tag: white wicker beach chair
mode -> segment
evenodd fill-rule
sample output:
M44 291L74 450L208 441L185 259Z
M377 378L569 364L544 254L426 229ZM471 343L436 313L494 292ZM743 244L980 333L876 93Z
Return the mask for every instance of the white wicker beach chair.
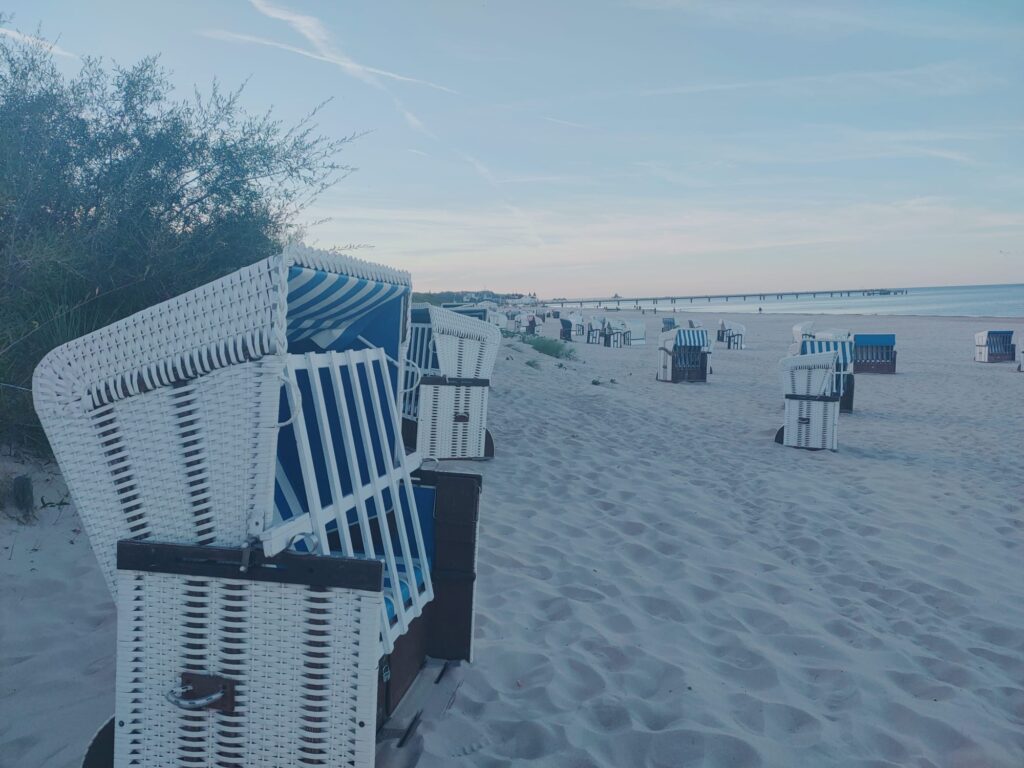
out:
M821 353L786 357L780 361L780 375L785 401L785 416L784 425L776 436L776 441L787 446L818 450L823 449L838 450L838 435L839 395L836 391L836 363L839 353L835 350Z
M609 347L620 347L628 344L628 339L630 331L629 327L625 321L617 318L612 318L605 321L602 338L604 346Z
M659 361L657 380L671 383L684 382L706 382L709 371L709 356L711 352L710 334L706 329L676 328L671 330L662 332L659 336Z
M807 321L795 324L792 328L792 334L793 342L798 344L805 339L815 338L814 329L814 325L813 321Z
M725 340L726 348L731 350L736 349L745 349L745 338L746 330L744 325L733 322L727 332Z
M305 610L330 630L327 645L374 650L375 659L415 655L425 642L469 658L471 619L464 620L458 643L429 639L439 625L452 626L452 601L471 618L473 581L449 589L439 609L432 571L453 572L438 538L454 496L472 506L471 526L463 509L458 525L475 529L479 478L424 472L404 452L396 390L402 378L411 287L408 274L343 256L296 247L55 349L36 367L34 401L108 584L122 608L122 632L125 605L153 626L143 641L146 653L119 660L118 686L148 685L154 657L173 645L193 663L180 671L239 669L275 691L276 705L250 698L251 678L238 679L243 726L203 704L192 725L216 743L217 756L238 752L237 764L274 766L304 761L278 759L273 749L290 750L298 738L286 711L316 676L290 678L273 670L290 669L279 654L292 653L312 664L320 643L302 630ZM238 578L246 582L250 565L287 551L308 553L310 565L319 558L372 563L381 575L376 589L328 583L342 592L329 606L292 605L310 590L253 586L239 610L257 625L249 636L239 623L238 646L255 658L233 658L229 640L211 627L232 611L230 599L238 584L207 585L202 563L222 556L230 548ZM117 577L118 542L129 540L188 546L201 550L149 591L147 576ZM383 712L376 692L408 685L407 674L363 685L362 660L336 669L358 692L360 710ZM175 747L128 713L132 739L157 739L147 762L117 762L118 767L172 765ZM262 731L267 757L249 762L238 740ZM346 709L345 696L324 678L312 694ZM361 745L361 734L341 729L330 738ZM442 482L473 489L439 494ZM310 733L319 733L316 716L307 712ZM128 697L117 707L151 706ZM331 758L307 764L337 765L330 747ZM344 764L370 765L359 757ZM167 677L152 683L167 690ZM367 609L377 618L361 620Z
M1016 346L1013 342L1013 332L1008 330L1002 331L983 331L975 334L975 362L993 363L1004 362L1013 362L1016 358Z
M897 355L895 334L855 334L854 339L854 373L896 374Z
M398 574L421 567L413 551L423 551L417 518L406 531L398 499L412 505L410 471L400 439L400 419L395 403L410 287L408 274L343 256L297 247L55 349L38 365L33 382L36 406L112 592L116 593L114 554L119 539L140 539L183 544L242 546L257 538L268 556L299 542L311 552L332 553L328 527L342 535L357 521L365 543L359 553L347 538L341 542L343 555L387 558L385 601L394 615L382 634L386 650L432 596L428 569L416 579ZM381 509L392 518L398 537L383 537L380 553L369 534ZM406 609L400 590L409 590L413 605Z
M629 334L629 345L632 346L646 345L646 326L644 320L640 319L626 320L625 324Z
M446 459L486 458L494 455L493 443L486 428L489 382L496 361L501 338L500 331L491 324L436 307L423 307L413 309L411 341L408 353L409 368L420 372L418 385L407 375L407 391L403 405L403 416L415 422L415 447L421 458Z
M806 339L800 343L799 355L809 355L833 352L837 353L835 368L835 383L834 392L840 396L840 413L852 413L854 404L855 378L853 370L854 356L854 342L850 340L834 340L821 337L826 335L822 334L812 339Z
M568 317L572 324L573 336L586 336L586 325L582 314L578 312L574 312L569 314Z

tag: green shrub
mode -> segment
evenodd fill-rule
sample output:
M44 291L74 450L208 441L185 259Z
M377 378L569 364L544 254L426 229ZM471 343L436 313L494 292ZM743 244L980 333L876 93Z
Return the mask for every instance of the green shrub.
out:
M0 34L0 441L47 449L27 392L35 364L53 347L279 251L285 242L301 235L296 216L351 169L336 160L339 152L352 136L332 140L316 134L315 109L295 126L285 126L270 114L248 115L239 106L240 91L224 92L217 85L187 101L173 98L166 72L150 57L131 67L106 70L97 60L86 59L78 75L64 77L46 47Z

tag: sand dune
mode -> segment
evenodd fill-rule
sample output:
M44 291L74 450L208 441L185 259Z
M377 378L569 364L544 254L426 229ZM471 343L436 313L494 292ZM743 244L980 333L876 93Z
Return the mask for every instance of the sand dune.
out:
M494 376L490 420L499 453L493 462L467 465L484 473L476 655L447 714L427 719L416 738L422 766L695 766L729 768L812 766L1018 767L1024 764L1024 468L1024 377L1009 366L972 363L972 332L1006 323L950 318L829 318L829 324L899 334L899 375L857 377L855 414L841 416L838 453L789 450L771 442L783 414L775 366L789 344L793 316L745 317L748 350L715 352L710 383L670 385L654 381L658 316L648 315L648 346L611 350L576 343L580 359L561 366L518 343L505 344ZM0 765L75 766L93 729L112 711L114 620L112 607L73 510L42 510L34 527L0 519L1 551L0 678Z

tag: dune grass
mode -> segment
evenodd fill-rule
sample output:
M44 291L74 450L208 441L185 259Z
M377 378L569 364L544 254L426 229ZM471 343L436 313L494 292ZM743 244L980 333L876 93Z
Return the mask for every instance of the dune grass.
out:
M540 353L554 357L558 359L571 360L575 359L576 353L572 347L561 341L549 337L535 336L523 336L522 341L527 344Z

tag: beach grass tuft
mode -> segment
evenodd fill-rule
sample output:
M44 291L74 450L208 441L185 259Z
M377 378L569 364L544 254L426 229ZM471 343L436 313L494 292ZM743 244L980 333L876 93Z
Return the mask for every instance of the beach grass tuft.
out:
M558 359L569 360L575 359L576 353L574 349L565 343L559 340L547 337L537 336L523 336L522 341L527 344L540 353L554 357Z

